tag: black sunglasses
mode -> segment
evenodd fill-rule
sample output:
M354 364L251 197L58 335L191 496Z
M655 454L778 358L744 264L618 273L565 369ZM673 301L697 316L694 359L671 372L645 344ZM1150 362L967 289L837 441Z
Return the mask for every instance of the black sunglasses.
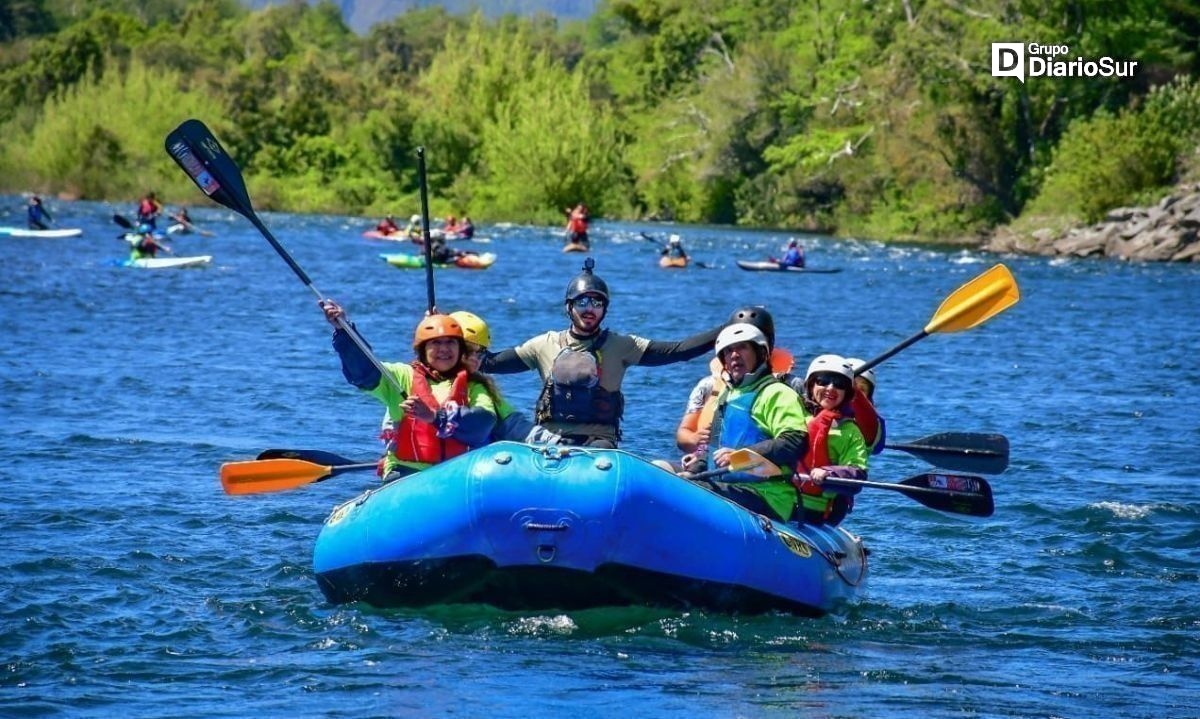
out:
M851 380L843 375L834 373L819 373L814 376L813 381L814 385L821 386L832 386L837 389L845 391L849 390L851 386Z

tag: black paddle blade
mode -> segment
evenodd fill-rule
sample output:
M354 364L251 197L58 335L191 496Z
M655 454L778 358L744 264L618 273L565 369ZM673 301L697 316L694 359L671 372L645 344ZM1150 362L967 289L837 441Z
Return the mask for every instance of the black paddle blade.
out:
M259 453L256 460L275 459L297 459L327 466L358 465L363 463L356 460L350 459L334 453L320 450L294 449L268 449Z
M193 180L200 189L213 200L250 219L254 213L240 170L206 126L198 119L188 119L168 134L165 143L167 152Z
M892 486L916 501L935 510L980 517L990 517L994 512L994 504L991 487L983 478L970 475L962 475L935 473L927 473L908 478Z
M130 220L119 214L114 213L112 216L113 221L117 224L123 228L128 229L134 229L134 224Z
M1005 436L998 434L946 432L923 437L908 443L886 444L885 448L907 452L931 464L951 470L989 474L999 474L1007 469L1009 461L1009 442Z

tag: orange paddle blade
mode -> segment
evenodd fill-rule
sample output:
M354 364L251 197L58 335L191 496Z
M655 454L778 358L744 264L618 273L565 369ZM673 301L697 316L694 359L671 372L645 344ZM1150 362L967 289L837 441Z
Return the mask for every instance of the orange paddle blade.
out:
M332 474L333 467L295 459L269 459L226 463L220 467L220 477L223 488L227 494L236 495L284 491L320 480Z
M730 453L730 471L748 473L759 478L771 477L781 474L783 470L777 465L761 455L749 449L740 449Z
M791 371L794 365L794 356L787 350L776 346L771 353L770 360L771 370L773 374L785 374Z
M923 331L928 334L961 331L975 327L1017 303L1020 298L1018 287L1013 276L1007 267L1002 264L997 264L961 287L945 299Z

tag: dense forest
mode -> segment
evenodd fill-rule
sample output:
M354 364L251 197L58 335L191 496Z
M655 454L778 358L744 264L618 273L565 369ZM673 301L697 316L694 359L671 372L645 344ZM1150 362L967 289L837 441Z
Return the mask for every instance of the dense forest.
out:
M0 190L126 200L153 189L172 203L202 200L162 149L166 132L188 116L204 119L243 169L257 207L403 216L416 209L415 147L426 146L432 209L439 214L468 212L478 220L558 222L563 208L584 200L600 216L813 229L883 238L948 239L1009 223L1090 221L1117 205L1151 199L1165 187L1200 176L1200 5L1184 0L607 0L588 21L560 24L552 17L453 16L436 7L410 11L359 36L349 30L335 5L297 2L250 12L234 0L0 0ZM990 44L997 41L1069 46L1068 58L1137 60L1133 77L992 77Z

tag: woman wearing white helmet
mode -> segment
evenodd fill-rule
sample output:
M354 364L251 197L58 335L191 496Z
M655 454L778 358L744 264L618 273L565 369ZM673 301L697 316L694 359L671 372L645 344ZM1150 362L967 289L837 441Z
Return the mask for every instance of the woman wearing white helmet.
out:
M851 402L854 395L854 374L847 360L840 355L824 354L813 359L806 373L804 406L808 416L808 448L798 468L801 476L801 504L806 521L816 524L823 523L837 524L851 510L857 489L822 487L825 477L866 480L868 450L860 430L853 420Z
M853 416L863 435L866 443L873 455L881 452L885 445L886 428L884 419L879 415L873 403L873 395L877 376L872 368L859 373L859 368L866 364L864 360L856 358L848 358L847 363L856 374L854 380L856 390L852 399Z
M726 475L725 481L704 483L707 487L753 511L784 521L790 520L798 500L797 490L791 481L791 468L797 462L805 446L805 418L796 393L773 377L769 363L770 349L766 336L760 329L748 323L734 323L721 330L715 344L716 354L722 365L727 387L721 395L711 430L712 443L712 463L717 468L728 468L731 454L737 449L750 449L785 469L779 476L763 480L746 474L733 473ZM689 472L700 471L705 467L699 462L684 462Z

